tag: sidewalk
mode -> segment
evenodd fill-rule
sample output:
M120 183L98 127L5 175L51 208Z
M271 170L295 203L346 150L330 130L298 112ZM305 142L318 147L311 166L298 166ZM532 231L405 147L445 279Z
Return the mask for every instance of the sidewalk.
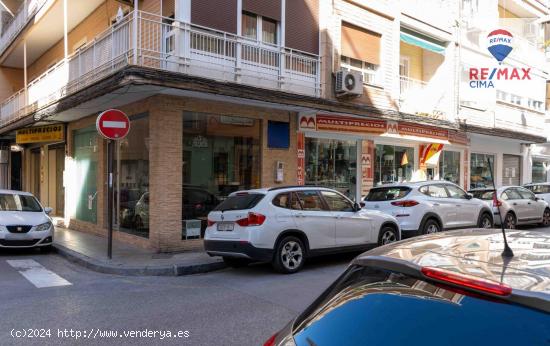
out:
M211 257L202 251L198 251L178 253L158 253L113 240L113 251L112 260L107 259L107 238L82 232L56 227L54 242L54 247L58 254L73 262L95 271L111 274L134 276L175 276L202 273L221 269L226 267L220 257Z

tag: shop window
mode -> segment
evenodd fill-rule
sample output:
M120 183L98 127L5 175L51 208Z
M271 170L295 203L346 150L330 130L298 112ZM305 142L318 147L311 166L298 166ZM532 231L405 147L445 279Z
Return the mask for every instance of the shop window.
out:
M183 131L182 176L183 180L182 203L182 221L201 220L201 235L204 235L207 214L212 210L231 193L235 191L260 187L260 121L243 117L194 112L183 112Z
M532 166L532 182L534 183L538 183L547 182L548 180L548 169L547 171L548 164L546 161L534 160Z
M97 177L98 155L98 142L97 131L94 125L84 129L75 130L73 134L75 170L71 180L71 186L74 190L70 194L75 203L74 217L78 220L93 223L97 223Z
M305 157L306 172L305 181L306 185L312 185L328 187L335 189L354 200L356 191L357 145L356 141L330 139L312 138L307 137L305 143Z
M128 135L122 140L116 142L115 150L114 181L115 191L114 195L115 217L115 223L117 223L119 231L147 238L149 237L149 198L149 118L147 114L144 114L131 117L131 130Z
M415 157L413 148L388 145L377 145L376 148L375 158L374 181L375 186L389 183L410 181L413 174Z
M443 151L439 159L439 179L452 182L458 185L460 184L460 152L452 151Z
M490 167L494 174L494 155L472 153L470 159L470 171L471 169L470 177L470 188L478 188L493 187L493 181L490 172ZM488 159L490 160L491 166L489 164Z

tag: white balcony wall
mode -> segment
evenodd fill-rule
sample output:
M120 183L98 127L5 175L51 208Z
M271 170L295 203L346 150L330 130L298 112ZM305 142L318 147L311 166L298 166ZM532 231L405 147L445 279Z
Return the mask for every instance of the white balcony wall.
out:
M452 29L458 8L458 4L456 0L407 0L398 2L401 9L401 13L403 13L419 20L446 31L452 32Z

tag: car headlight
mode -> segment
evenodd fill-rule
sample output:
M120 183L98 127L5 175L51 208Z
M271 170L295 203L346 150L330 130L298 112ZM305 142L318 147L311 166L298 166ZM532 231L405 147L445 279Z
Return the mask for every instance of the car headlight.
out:
M49 230L52 226L52 224L51 222L48 222L41 224L37 226L36 227L35 231L45 231Z

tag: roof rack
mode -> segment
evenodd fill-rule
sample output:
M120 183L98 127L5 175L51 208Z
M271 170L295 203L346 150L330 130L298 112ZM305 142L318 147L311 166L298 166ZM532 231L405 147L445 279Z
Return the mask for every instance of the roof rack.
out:
M290 185L286 186L281 186L269 188L268 187L267 191L274 191L283 189L294 188L313 188L318 189L320 188L325 189L329 189L331 188L321 186L311 185Z

